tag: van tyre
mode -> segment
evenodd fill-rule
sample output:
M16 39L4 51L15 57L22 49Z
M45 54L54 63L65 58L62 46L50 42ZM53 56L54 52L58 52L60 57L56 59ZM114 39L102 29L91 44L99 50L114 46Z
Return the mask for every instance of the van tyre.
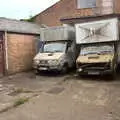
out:
M113 68L112 74L112 78L115 79L117 74L117 70L116 72L117 68L117 65L115 64Z
M36 69L35 68L34 72L37 76L39 73L40 72Z
M66 74L68 71L68 66L69 65L65 64L62 69L61 73L64 74Z

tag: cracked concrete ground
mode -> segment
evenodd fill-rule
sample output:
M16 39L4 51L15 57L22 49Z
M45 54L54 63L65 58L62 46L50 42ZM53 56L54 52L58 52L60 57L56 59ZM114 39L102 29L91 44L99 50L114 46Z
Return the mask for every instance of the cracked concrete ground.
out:
M30 97L29 101L17 107L15 107L11 108L6 111L0 113L0 120L55 120L120 120L120 84L119 75L116 80L110 80L110 78L102 77L94 77L90 76L86 77L77 77L73 74L61 76L53 73L52 75L48 73L41 74L37 76L35 75L31 72L27 73L23 73L7 77L0 79L0 110L14 104L15 100L20 98L23 97Z

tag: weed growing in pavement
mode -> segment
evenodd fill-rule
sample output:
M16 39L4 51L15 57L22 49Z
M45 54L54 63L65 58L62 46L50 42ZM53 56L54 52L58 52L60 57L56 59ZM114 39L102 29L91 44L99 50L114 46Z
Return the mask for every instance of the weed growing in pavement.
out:
M18 98L20 99L16 100L13 106L16 107L18 107L20 105L24 104L24 103L29 101L29 98Z

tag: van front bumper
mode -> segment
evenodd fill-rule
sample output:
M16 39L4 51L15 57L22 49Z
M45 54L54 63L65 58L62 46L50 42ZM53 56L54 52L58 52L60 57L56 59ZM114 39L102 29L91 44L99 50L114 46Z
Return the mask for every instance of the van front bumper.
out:
M113 71L111 67L111 63L109 61L108 63L106 62L102 63L81 63L77 64L77 72L81 75L100 75L111 74Z
M40 71L61 71L62 69L63 68L59 65L53 66L45 66L41 65L43 66L38 65L37 67L37 65L32 68Z
M83 75L105 75L113 73L112 72L112 70L110 69L98 70L99 69L95 70L97 69L92 70L94 69L89 70L91 69L87 70L80 68L78 68L77 71L78 74Z

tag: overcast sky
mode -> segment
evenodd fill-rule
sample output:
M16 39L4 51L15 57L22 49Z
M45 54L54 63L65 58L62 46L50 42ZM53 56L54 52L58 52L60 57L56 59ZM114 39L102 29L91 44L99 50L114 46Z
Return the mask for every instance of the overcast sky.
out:
M4 17L16 19L22 19L27 18L32 15L32 16L37 14L49 7L58 1L60 0L0 0L0 17Z

